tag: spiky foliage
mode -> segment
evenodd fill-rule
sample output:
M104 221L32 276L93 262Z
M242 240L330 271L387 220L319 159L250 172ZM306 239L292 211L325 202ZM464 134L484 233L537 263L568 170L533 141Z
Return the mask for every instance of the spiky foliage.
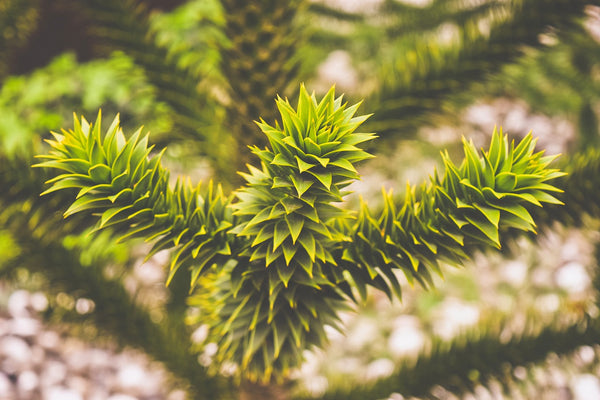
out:
M224 75L228 79L230 101L227 106L228 111L227 126L238 144L240 149L236 166L241 169L251 160L245 146L265 144L264 138L253 122L261 117L267 120L274 120L275 114L270 106L272 99L280 93L285 93L288 85L297 76L298 60L294 57L299 38L295 17L304 0L298 0L283 2L272 0L262 0L254 3L242 0L223 0L222 4L224 9L226 22L225 33L230 43L223 51L222 67Z
M562 191L547 183L566 174L547 167L556 156L543 157L543 152L534 153L536 140L529 134L517 145L513 142L509 144L508 138L500 132L494 132L489 150L480 154L471 142L464 141L465 159L456 167L447 154L443 154L445 171L442 177L435 174L428 183L417 188L407 187L403 204L397 208L390 194L384 193L384 207L379 215L373 216L364 202L357 222L349 229L350 245L345 247L342 257L354 277L358 277L357 286L364 288L368 282L391 295L387 280L399 296L400 287L393 269L401 269L410 282L417 281L425 287L432 283L430 271L439 272L438 261L459 265L468 257L463 248L475 245L482 245L500 248L500 231L512 228L535 232L535 224L530 213L533 207L541 207L542 203L563 204L549 193Z
M233 173L227 155L232 144L215 133L219 131L213 127L215 114L219 112L216 103L209 92L210 88L204 85L204 76L197 75L200 71L182 60L186 53L162 47L156 41L156 34L150 23L148 9L139 0L113 1L92 0L81 3L91 21L90 32L96 39L96 49L101 55L117 49L126 52L136 63L144 69L149 81L157 90L158 96L171 107L175 115L173 131L169 140L180 139L190 139L203 145L196 148L196 152L209 158L215 169L222 177L230 178ZM202 24L212 26L213 22L208 17ZM217 41L223 39L218 35Z
M189 75L187 69L173 68L173 65L185 65L189 66L191 64L180 64L180 60L173 60L179 56L175 50L175 57L170 57L171 51L166 49L162 50L153 48L152 34L147 29L147 15L143 9L137 8L138 2L122 2L118 4L114 2L85 2L79 6L90 8L89 4L94 3L99 4L101 9L105 10L110 9L109 13L100 12L99 17L100 23L97 19L95 24L89 24L100 36L104 35L104 39L103 44L106 44L109 50L115 48L125 49L128 52L136 52L136 60L150 70L148 75L159 80L158 86L162 86L161 97L166 101L172 101L173 104L177 103L181 103L182 99L187 100L188 90L194 87L198 80L193 78L184 80L185 84L181 86L182 79L175 79L170 75L175 74L180 77L184 75ZM387 125L386 129L394 130L399 127L417 125L422 123L423 119L413 118L419 115L424 108L427 113L436 113L445 108L439 104L446 105L438 100L447 98L449 93L454 94L469 86L466 82L482 78L481 72L495 71L498 65L502 64L509 60L513 59L512 56L505 58L499 57L491 64L485 64L487 51L492 51L484 47L472 47L476 50L484 50L479 55L475 54L472 58L474 65L481 65L477 63L483 61L484 68L480 69L475 68L469 71L474 72L461 75L458 71L464 67L469 69L472 64L469 62L464 63L459 59L460 62L455 62L456 58L452 57L451 50L448 57L443 57L439 59L435 57L435 46L428 48L424 45L424 50L431 49L433 55L430 60L422 60L414 64L406 65L406 68L413 71L404 75L409 77L408 81L413 87L403 90L394 91L392 87L396 84L389 85L392 93L386 100L391 100L388 104L391 108L398 106L404 110L409 112L404 113L405 118L397 118L399 115L392 115L387 122L395 117L396 119L393 123ZM435 31L439 25L439 23L456 22L452 17L447 17L445 13L455 14L463 18L461 21L468 21L471 16L477 17L477 13L486 11L486 3L491 5L487 10L502 8L504 5L511 6L520 6L521 2L505 2L501 4L497 2L467 2L459 0L453 1L439 1L435 0L429 4L436 7L443 12L433 13L434 7L424 7L421 14L420 9L407 6L394 16L388 12L385 20L378 20L379 22L384 21L392 21L398 16L405 16L399 20L403 23L395 26L388 27L391 35L409 32L413 34L417 33L421 27L426 28L431 28ZM376 64L385 64L380 62L382 54L377 52L376 49L381 48L386 49L382 46L373 46L372 43L380 44L382 41L378 26L365 30L366 34L371 45L362 43L356 43L352 40L355 36L343 34L346 32L352 32L362 35L362 29L341 29L337 30L338 27L347 28L347 25L331 24L327 23L322 26L333 26L336 31L314 36L314 42L318 44L320 49L324 49L327 51L340 48L347 49L351 47L355 48L370 49L366 53L362 53L364 59L376 60ZM579 181L582 185L569 185L570 179L561 180L560 185L561 188L569 188L569 192L563 195L556 196L564 201L568 201L572 198L577 198L577 204L581 204L582 208L578 210L574 207L567 206L565 209L569 209L569 215L578 217L583 213L585 209L596 211L594 206L596 203L592 199L596 198L593 183L589 183L590 179L586 179L586 175L591 171L598 171L594 168L595 162L594 158L598 155L593 155L588 157L585 163L580 164L581 169L576 171ZM548 18L544 17L545 12L552 14L556 11L551 7L538 7L534 18L525 18L521 19L522 25L513 25L516 27L531 28L537 32L540 32L547 28L545 24L543 29L535 23L538 21L544 21L549 22L552 27L560 25L552 23ZM327 13L332 18L338 18L343 20L344 24L349 21L363 23L366 21L376 21L359 14L332 12L326 7L314 6L314 2L311 8L321 14ZM197 127L192 119L178 117L182 115L192 115L193 113L186 114L185 110L174 114L173 118L175 119L179 129L181 129L181 125L187 125L191 129L189 137L197 138L195 135ZM535 221L540 225L536 217L540 216L548 221L560 214L553 214L558 209L554 207L546 208L543 209L537 208L527 210L533 215ZM125 333L130 331L130 326L116 324L111 318L119 319L124 317L121 313L115 313L111 315L109 313L106 321L97 321L98 323L110 325L119 327L113 331L117 333L121 332ZM219 274L219 279L224 279L221 288L227 292L226 285L230 284L229 276L227 274L236 264L232 260L221 267ZM574 16L581 15L581 8L579 2L573 2L574 7L564 9L565 20L573 20ZM32 215L30 219L23 219L22 224L25 225L32 222L35 227L35 221L42 219L48 221L54 221L54 219L49 219L51 215L44 211L38 214ZM355 226L351 223L340 224L335 221L330 230L337 231L341 229L350 237L352 232L357 233L350 228ZM459 83L459 86L445 85L443 77L444 71L450 69L450 75L455 76L460 76L462 79L455 82L450 78L451 83ZM331 253L337 261L339 267L344 265L341 259L344 249L349 246L340 246ZM96 276L90 275L85 278L78 279L76 283L82 286L86 286L91 282L95 282ZM509 47L524 43L519 38L519 34L509 39L504 43ZM470 10L466 9L464 13L454 13L453 5L459 5L459 7L469 7L473 5L473 14L469 15ZM65 252L61 252L61 258L56 259L57 264L71 265L67 262L61 261L72 257L71 253ZM303 65L309 65L308 70L313 71L317 61L325 57L311 57L308 63L304 62ZM425 100L419 102L418 96L411 96L414 93L422 94L414 88L418 88L426 88ZM217 146L208 145L200 149L215 154L223 154L216 151ZM362 211L360 215L369 215L372 219L377 220L380 214L370 211L366 212ZM222 168L230 159L226 157L221 158L213 157L221 162L216 168ZM240 237L236 239L243 242L242 248L249 248L251 244L246 241L247 238ZM543 4L543 1L530 0L521 4L530 5ZM169 368L177 368L177 356L173 355L172 362ZM422 65L427 65L431 60L431 64L439 64L439 68L426 68ZM187 93L173 102L171 97L179 93ZM364 280L369 282L368 272L360 271ZM19 1L10 1L8 2L19 6L25 4L25 2ZM399 6L400 3L391 0L385 4ZM30 248L35 248L48 250L48 248L43 246L36 246L34 243ZM417 108L411 108L410 106L417 97ZM141 331L141 337L137 338L142 342L147 338ZM255 115L242 122L248 124L250 120L258 117ZM36 258L32 261L35 263L45 260L42 258ZM508 30L510 34L522 32L520 29L513 31ZM257 115L262 115L270 119L264 110ZM207 279L212 278L209 274L205 274L202 280ZM179 369L185 369L186 362L180 364ZM213 287L217 285L221 285L220 281L213 281ZM555 2L559 8L565 4L562 2ZM104 301L111 302L110 296L104 297ZM39 190L30 188L31 192L39 193ZM395 206L395 210L402 209L402 205ZM78 290L74 286L64 290ZM591 175L587 175L588 178L597 176L595 172ZM180 349L172 352L182 355ZM17 222L14 229L18 232L19 226ZM13 185L0 185L0 186L13 188ZM102 287L103 283L98 280L98 287ZM428 84L430 79L434 80L435 84ZM487 362L484 364L492 366L494 362ZM380 276L376 276L373 280L373 282L377 281ZM26 257L23 257L23 264L27 263ZM426 362L428 356L424 354L423 358ZM119 310L119 307L115 305L113 310ZM548 210L548 213L540 212L540 210ZM168 348L168 344L163 345L163 349ZM406 42L411 42L413 40L409 37ZM290 26L286 24L283 28L287 29ZM199 68L194 71L203 71L203 69ZM135 318L131 318L132 322L138 320ZM150 347L146 350L152 354ZM448 358L455 357L449 353ZM7 191L5 191L2 198L4 199ZM247 6L247 2L239 7ZM268 14L265 10L261 10L264 14ZM420 196L417 189L416 197ZM587 3L597 3L592 0ZM69 276L63 270L64 276ZM145 328L152 332L154 331L150 328ZM441 87L441 91L434 90ZM397 49L404 48L398 45ZM23 205L29 204L29 202L24 202ZM1 167L6 166L0 162ZM144 29L138 29L141 25ZM486 32L482 32L482 38ZM414 71L414 70L422 72L422 74ZM232 252L235 253L235 249L232 248ZM412 267L409 262L409 270ZM112 293L110 289L106 293ZM100 299L96 303L100 305ZM142 322L140 326L146 326ZM187 361L194 357L188 357ZM222 143L219 139L217 144ZM78 266L72 265L73 269ZM205 289L211 290L211 288L202 288ZM244 34L239 34L240 38ZM535 33L531 38L535 38ZM241 99L241 101L246 101L246 99ZM212 106L208 108L212 111ZM372 226L376 226L379 222L378 222ZM60 248L60 243L56 245ZM407 393L412 393L409 389ZM57 204L61 201L56 200ZM554 4L546 3L552 6ZM514 10L520 10L518 7ZM17 42L11 42L12 45ZM56 193L52 195L55 198ZM193 367L188 369L192 371ZM116 24L113 22L120 21ZM218 114L215 119L219 118ZM397 126L394 122L399 123ZM174 133L178 132L177 128ZM71 189L77 190L76 187ZM48 199L47 195L44 200ZM126 223L121 226L125 227ZM98 291L103 292L100 288ZM541 14L542 18L538 18ZM420 47L418 45L412 47ZM398 53L402 54L402 50ZM172 83L171 87L168 83ZM407 108L403 108L406 104ZM274 265L272 263L269 268ZM371 76L373 71L370 71ZM35 252L30 252L35 255ZM577 336L573 335L574 339ZM325 52L320 54L327 54ZM436 73L429 73L432 71ZM69 189L64 192L70 191ZM172 138L168 138L166 141ZM3 229L7 227L3 226ZM285 253L283 258L285 259ZM135 16L132 18L128 17ZM468 48L468 46L463 47Z
M521 53L523 48L515 45L541 46L539 35L545 32L549 26L559 29L572 23L573 16L582 15L586 1L562 1L534 0L509 2L497 7L479 6L459 27L457 45L449 46L444 44L436 37L422 40L416 39L409 42L415 48L405 51L396 62L396 66L388 72L389 84L383 86L380 95L380 103L374 127L383 134L390 130L396 130L408 123L407 128L411 128L416 121L414 116L424 116L436 113L441 107L443 100L469 88L474 76L480 80L495 71L499 71L500 67L514 61ZM489 34L481 34L476 24L484 23L490 26ZM456 5L457 10L472 11L468 5L461 7ZM439 8L439 4L431 4L431 9ZM405 118L409 115L414 118Z
M15 251L14 257L4 258L0 266L0 278L10 277L18 268L24 268L33 273L42 274L47 283L44 288L51 296L64 292L93 300L96 307L87 321L95 324L101 332L110 334L119 344L139 348L166 366L185 386L194 397L200 399L213 399L227 394L227 383L221 380L208 377L206 369L198 364L194 353L190 352L191 342L189 333L178 315L165 314L160 322L156 322L149 311L135 301L118 279L107 277L102 260L95 260L89 265L84 265L79 261L80 255L76 249L66 249L62 241L66 235L81 232L93 222L82 214L71 217L68 221L61 221L61 211L75 193L71 190L58 191L42 198L30 196L31 192L43 190L45 178L52 177L44 171L29 169L29 160L1 157L0 162L0 187L8 189L0 201L0 226L11 234L9 238Z
M585 152L572 156L570 160L564 165L563 169L568 172L568 176L559 180L556 185L564 191L556 196L560 201L565 203L564 207L553 206L542 209L538 209L532 214L535 219L548 226L555 222L568 226L583 226L586 217L591 217L596 218L600 217L600 208L597 202L592 200L597 198L600 176L600 155L598 149L592 148Z
M352 213L335 204L343 200L346 187L360 176L353 165L372 156L359 147L374 138L375 134L355 132L368 116L354 116L360 104L349 106L331 90L319 101L301 85L297 109L281 98L277 102L282 124L257 123L268 139L270 147L252 149L261 162L261 169L249 166L249 173L241 173L248 183L234 194L238 200L230 204L217 189L203 192L177 181L173 190L168 186L168 173L160 164L160 155L148 159L152 149L147 147L148 136L139 130L126 140L116 120L104 135L98 120L94 126L75 120L75 129L58 134L49 143L53 149L37 167L54 168L65 172L49 181L53 186L44 193L76 188L80 190L65 216L85 211L98 215L97 229L109 227L122 234L121 239L142 237L155 242L149 254L167 248L175 248L167 284L181 266L190 267L192 289L203 275L198 296L207 309L214 339L219 343L219 359L237 362L245 379L266 381L283 378L289 369L299 365L304 349L323 346L326 342L325 326L338 327L338 312L348 307L345 300L353 297L353 285L363 294L368 283L390 294L393 289L400 296L400 288L392 270L398 267L421 282L429 281L429 269L440 259L459 263L469 238L474 242L499 247L498 230L508 226L532 231L535 226L525 206L559 202L547 193L558 190L546 182L563 174L547 167L553 158L532 152L536 143L529 136L517 146L500 133L494 135L490 150L480 156L472 144L465 143L466 160L457 168L445 156L446 172L442 179L436 175L416 194L411 189L399 213L388 196L382 216L375 220L364 205L357 221L351 224Z
M280 375L300 363L303 349L323 346L326 341L324 325L338 326L337 311L345 308L339 289L348 287L331 253L341 238L331 222L345 216L345 212L332 204L342 199L342 189L359 176L352 165L371 156L355 146L372 139L374 135L354 132L366 116L353 117L359 105L345 107L341 98L335 98L333 89L319 102L301 86L297 112L286 100L278 99L277 104L283 123L272 126L262 121L258 124L270 143L270 149L254 147L253 151L261 160L261 170L250 166L250 174L243 174L248 184L236 193L238 200L233 206L239 221L233 232L246 239L249 246L240 254L241 258L231 272L231 286L218 313L221 322L215 326L223 360L241 360L241 368L251 377L269 379L273 371Z
M355 55L352 63L369 72L366 78L373 79L373 69L378 70L378 82L369 101L377 112L369 122L369 128L378 132L382 138L400 133L406 136L412 135L419 126L431 123L433 117L452 115L448 112L465 100L462 96L473 88L473 83L485 81L506 66L517 61L527 47L544 48L539 36L551 31L560 33L574 28L573 20L584 15L585 6L596 1L575 0L522 0L506 2L487 1L471 2L460 0L434 0L425 5L411 5L392 0L384 2L379 8L370 10L366 15L342 13L331 10L326 13L328 20L322 23L325 6L311 7L315 12L310 16L320 23L312 28L311 47L315 54L322 54L323 48L333 50L342 48Z
M232 226L232 216L220 187L215 188L210 182L207 188L194 186L179 179L172 190L169 186L169 173L160 165L161 153L148 160L152 147L148 147L148 134L142 135L141 129L135 132L130 139L125 139L117 116L105 135L101 134L100 113L93 127L82 117L81 124L75 116L75 129L61 134L54 133L55 140L48 141L52 148L50 155L42 156L46 161L35 165L39 167L55 168L64 172L49 181L53 185L44 194L64 189L81 188L74 202L64 213L65 217L84 211L92 211L100 216L96 229L110 227L116 232L123 232L119 240L137 237L142 237L155 242L147 257L161 250L174 247L175 253L170 266L169 282L182 265L189 266L193 263L192 276L192 286L205 268L213 263L219 263L230 254L230 237L225 232Z

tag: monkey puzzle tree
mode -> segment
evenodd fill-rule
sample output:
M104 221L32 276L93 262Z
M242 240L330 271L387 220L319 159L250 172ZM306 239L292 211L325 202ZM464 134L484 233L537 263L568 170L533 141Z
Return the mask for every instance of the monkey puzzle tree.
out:
M97 305L89 319L123 343L142 348L185 382L193 398L229 398L232 384L198 364L184 320L186 301L202 306L200 318L187 322L211 325L211 339L220 343L218 361L235 361L248 395L262 382L282 380L302 360L302 350L324 344L324 326L337 326L339 313L352 301L360 302L371 286L393 298L401 295L398 272L426 287L443 264L460 264L474 247L498 247L504 233L539 230L555 221L578 225L585 213L597 216L599 157L594 150L567 163L568 179L546 165L551 159L536 153L530 135L514 146L501 132L494 133L489 149L481 153L465 141L465 160L456 165L443 153L444 171L418 187L409 187L400 200L385 192L381 211L363 204L355 212L340 204L350 183L359 177L354 164L365 158L375 135L358 132L360 123L386 140L410 135L434 115L447 114L448 106L506 64L518 61L524 47L543 48L539 36L579 32L562 45L576 51L579 70L589 75L584 86L577 70L567 78L585 87L581 119L594 126L594 45L576 23L592 0L537 0L466 2L462 0L435 0L419 7L388 0L372 13L343 12L320 2L232 1L190 1L168 16L178 22L157 29L147 8L162 1L90 1L81 2L0 0L0 7L16 18L1 18L0 74L21 73L19 56L39 54L23 44L37 22L57 32L52 15L86 29L66 36L85 39L87 51L108 58L87 64L57 63L29 77L9 77L3 87L2 122L35 120L22 137L10 128L0 128L3 144L14 138L30 145L19 157L4 145L0 165L0 210L1 236L18 255L3 258L3 276L24 268L48 278L48 292L62 291L91 298ZM455 341L421 355L416 365L400 365L390 377L368 385L357 383L329 390L322 398L381 398L398 391L406 396L426 396L436 383L460 392L491 377L505 377L504 368L541 361L550 353L567 354L578 346L598 343L598 321L588 315L572 324L545 326L535 334L524 333L505 344L496 330L483 326L480 335L463 344ZM102 259L91 266L80 265L78 252L64 246L63 235L77 235L93 225L124 240L137 237L154 244L148 255L171 248L172 259L167 279L171 296L160 323L130 297L121 282L107 279ZM373 90L349 95L366 98L365 106L375 114L369 118L355 116L357 106L348 106L330 90L320 101L301 87L296 109L282 98L272 107L275 95L297 93L298 81L312 81L317 64L333 49L344 48L372 80ZM122 112L124 124L143 123L153 126L153 135L121 133L118 119L104 132L99 119L92 125L76 118L74 130L57 134L45 169L28 170L39 134L66 124L60 114L65 108L91 114L98 108ZM185 155L203 156L226 190L214 184L193 185L181 178L173 185L154 148L183 146ZM117 72L103 88L103 79L79 79L84 64L90 77L92 64ZM200 18L185 34L166 41L161 35L182 28L181 17L199 11ZM56 95L43 104L20 101L20 95L32 100L41 86ZM225 194L237 184L231 172L241 168L245 184L229 197ZM451 43L440 40L439 30L451 25L458 33ZM58 94L56 73L77 82ZM38 199L44 179L52 183L48 196ZM92 106L76 103L84 95L97 100ZM555 83L554 63L542 61ZM124 86L130 95L126 101L115 99ZM65 210L70 217L62 224L56 216ZM151 102L152 108L136 104L139 97ZM123 86L123 75L138 80ZM157 133L154 117L165 124ZM16 118L7 104L20 108ZM558 208L555 197L567 205Z
M154 243L148 257L163 249L174 249L167 283L178 273L191 274L191 288L209 316L212 334L219 346L219 360L237 363L241 378L250 381L281 381L291 368L299 367L304 349L323 346L327 341L324 326L339 326L338 312L347 308L347 299L355 300L355 289L364 297L368 285L400 298L401 290L395 271L401 271L412 281L431 285L431 273L439 270L438 261L456 264L467 257L463 247L473 245L500 246L499 233L507 229L536 230L529 210L544 203L561 203L549 193L561 191L547 182L564 174L547 166L555 157L534 153L535 141L529 136L517 145L500 132L494 133L489 150L480 154L471 143L464 142L465 160L457 166L444 156L445 171L417 189L409 187L403 204L396 205L390 194L384 194L385 208L376 216L363 204L358 215L340 206L348 185L359 177L354 164L372 156L359 146L375 138L374 134L356 132L367 116L355 116L359 104L349 106L331 90L319 101L301 86L296 110L284 99L276 101L282 121L269 126L264 120L258 124L270 145L251 149L261 162L261 168L250 167L249 173L242 173L247 184L234 193L234 199L226 198L215 184L193 186L182 179L169 187L169 172L160 164L161 154L150 156L153 149L140 129L126 139L117 120L103 134L99 117L94 125L75 119L74 129L54 135L51 152L38 167L58 169L62 173L48 181L53 184L45 193L76 189L75 199L64 216L82 212L98 216L96 229L111 228L123 240L137 236Z

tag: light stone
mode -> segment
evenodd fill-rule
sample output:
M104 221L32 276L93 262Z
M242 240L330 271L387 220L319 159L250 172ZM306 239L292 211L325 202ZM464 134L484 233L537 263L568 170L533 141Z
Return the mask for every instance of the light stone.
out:
M38 388L39 384L39 378L35 372L30 370L22 372L18 377L17 381L17 385L18 389L21 394L26 394L33 391Z
M576 377L572 384L574 395L574 400L595 400L600 399L600 382L596 376L589 374L585 374Z
M83 398L80 394L73 390L65 387L59 386L54 386L45 391L44 400L83 400Z
M9 336L6 336L0 339L0 354L7 358L5 361L9 362L17 371L8 371L11 372L22 371L26 369L31 365L32 351L28 344L21 338Z
M30 302L30 295L28 291L22 290L17 290L10 295L7 306L9 312L11 316L16 317L29 317L30 313L28 309Z

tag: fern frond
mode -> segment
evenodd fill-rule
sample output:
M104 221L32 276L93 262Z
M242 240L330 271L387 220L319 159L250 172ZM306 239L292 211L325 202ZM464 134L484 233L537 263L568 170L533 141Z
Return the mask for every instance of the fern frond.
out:
M224 197L221 188L210 183L205 187L192 187L190 183L178 179L173 190L169 185L169 173L160 165L161 153L149 159L153 147L148 147L148 135L143 135L140 127L131 138L126 139L116 118L105 134L100 130L101 113L92 127L83 117L80 124L75 115L75 129L54 134L55 140L48 141L52 149L49 155L39 157L47 160L34 166L61 170L61 174L47 182L53 184L44 194L66 189L79 189L76 199L64 213L65 217L82 212L92 212L98 217L97 230L109 227L122 234L118 240L141 237L154 242L148 257L163 249L174 248L175 254L170 265L169 282L181 266L194 265L192 272L192 287L199 275L207 268L226 259L231 253L232 236L226 233L233 222L228 199Z
M416 281L425 286L432 285L431 272L441 273L438 263L444 262L459 266L468 256L464 248L471 245L482 245L500 248L500 232L510 228L535 232L536 226L530 211L536 207L541 207L542 203L563 204L552 194L562 191L548 182L566 174L547 167L555 157L544 157L542 152L534 153L535 141L529 133L519 144L509 143L507 136L500 131L495 131L488 151L480 154L471 142L464 141L465 160L457 167L449 158L447 154L443 154L445 171L442 177L435 174L428 183L416 188L408 186L403 204L396 205L391 195L384 192L384 209L379 215L374 216L363 202L357 222L347 230L352 239L344 248L341 258L363 294L367 284L377 287L391 296L392 290L400 297L400 286L393 271L397 269L402 270L410 282Z

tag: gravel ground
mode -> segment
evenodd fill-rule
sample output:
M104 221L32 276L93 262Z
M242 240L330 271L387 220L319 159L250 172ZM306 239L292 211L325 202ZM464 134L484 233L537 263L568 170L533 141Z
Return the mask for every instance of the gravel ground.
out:
M44 294L17 290L10 295L5 309L0 311L0 400L157 400L161 399L180 400L185 399L185 393L172 388L167 375L158 363L151 361L142 353L128 349L118 351L110 347L98 347L44 325L39 317L39 312L44 310L48 303Z

